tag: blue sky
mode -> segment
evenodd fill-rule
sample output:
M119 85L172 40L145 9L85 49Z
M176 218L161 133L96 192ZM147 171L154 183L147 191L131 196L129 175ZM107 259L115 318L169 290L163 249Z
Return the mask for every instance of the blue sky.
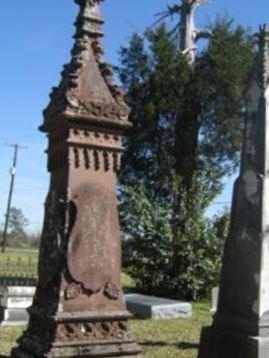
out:
M42 111L48 102L48 95L52 86L57 85L63 64L69 61L72 44L73 24L77 11L77 7L72 0L30 0L26 1L14 0L1 3L0 24L1 54L0 59L0 75L2 86L0 90L1 105L0 110L0 151L1 155L0 178L0 223L5 212L9 182L9 172L13 152L5 143L18 143L29 146L28 150L24 150L19 153L19 162L14 194L13 205L22 209L30 222L29 230L34 231L41 229L43 217L43 204L48 186L48 175L46 171L46 157L44 153L47 144L45 136L37 130L42 121ZM119 47L127 42L130 35L133 31L142 31L147 26L154 22L154 14L163 10L170 1L166 0L106 0L102 6L103 12L106 19L104 44L106 52L106 61L117 65ZM237 23L250 26L256 30L259 24L269 22L268 1L264 0L251 1L247 0L213 0L208 4L202 7L197 13L197 22L200 27L214 19L217 14L227 12L233 16ZM231 201L231 184L233 178L228 183L225 190L210 211L210 215L222 207L220 203Z

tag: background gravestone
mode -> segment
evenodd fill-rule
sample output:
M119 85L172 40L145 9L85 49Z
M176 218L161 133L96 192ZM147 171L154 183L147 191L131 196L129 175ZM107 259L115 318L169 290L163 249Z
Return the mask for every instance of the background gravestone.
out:
M35 287L27 286L6 286L4 287L0 287L0 326L10 326L27 325L29 317L27 310L32 304L34 293L35 295Z
M192 307L190 303L170 299L160 298L157 297L138 294L126 294L125 297L126 304L129 311L136 317L158 320L165 319L169 319L190 318L192 315Z
M229 236L226 243L223 261L218 307L212 327L203 329L201 339L199 358L269 358L269 218L269 83L269 28L265 26L260 29L259 40L259 52L246 94L246 115L243 150L240 175L235 184Z
M112 83L112 68L103 62L103 50L100 43L103 19L100 13L98 0L76 0L80 10L76 23L75 43L72 52L72 60L64 68L60 85L52 91L50 104L44 112L45 121L41 128L49 137L48 158L48 168L51 173L50 188L45 207L45 217L40 252L37 290L30 312L29 326L10 356L15 357L101 357L136 356L140 350L128 332L127 321L130 315L126 310L121 289L121 254L120 231L115 190L117 170L119 170L123 131L131 125L128 120L129 110L124 102L122 90Z

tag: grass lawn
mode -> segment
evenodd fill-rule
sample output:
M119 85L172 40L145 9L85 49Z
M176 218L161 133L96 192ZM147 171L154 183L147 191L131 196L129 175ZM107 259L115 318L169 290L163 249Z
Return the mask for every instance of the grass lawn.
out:
M201 326L210 324L211 318L209 311L209 305L206 303L193 304L194 312L192 319L156 321L146 320L130 320L130 329L136 339L142 348L142 357L163 358L175 357L182 358L196 358L199 340ZM17 337L19 337L23 330L23 328L19 328L0 328L0 354L8 356L11 348Z
M11 249L7 249L5 253L0 252L0 263L7 262L7 260L9 260L13 262L17 262L19 260L24 263L28 263L30 259L33 262L37 262L38 258L38 251L36 250L29 250Z
M177 319L161 321L141 320L133 320L130 324L130 328L141 347L143 352L143 357L170 358L170 357L187 358L197 358L201 327L205 325L211 324L211 315L209 311L209 304L205 303L198 304L193 304L193 317L190 319Z
M200 334L201 327L211 323L211 315L209 311L209 303L195 303L193 306L193 317L189 319L177 319L161 321L143 320L132 319L129 324L130 330L142 349L142 357L163 358L175 357L182 358L196 358ZM9 356L10 351L16 340L21 334L25 327L2 327L0 330L0 355ZM122 281L125 292L135 292L134 284L131 278L123 273ZM33 258L34 253L28 253L10 252L14 259L20 255L26 261L31 257ZM2 259L0 254L0 260Z

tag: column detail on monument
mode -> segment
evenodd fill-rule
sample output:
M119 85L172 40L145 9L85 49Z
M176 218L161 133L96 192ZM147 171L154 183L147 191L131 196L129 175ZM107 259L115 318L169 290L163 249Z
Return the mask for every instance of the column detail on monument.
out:
M100 0L75 0L80 9L76 24L75 42L70 63L65 65L59 86L53 89L50 102L44 113L44 122L40 129L48 135L48 169L51 175L49 192L45 204L45 217L40 251L38 284L33 304L29 311L30 319L27 329L12 352L12 357L118 357L137 356L140 350L128 332L127 322L130 315L126 310L121 287L121 246L116 191L116 178L120 165L120 158L122 150L122 136L126 128L130 127L128 107L124 102L122 89L112 83L113 69L103 61L103 51L101 43L103 19L99 9Z
M246 113L244 139L240 174L235 184L234 189L230 231L226 244L223 261L218 308L212 326L202 330L199 358L269 358L269 80L269 30L268 26L262 26L259 33L259 50L253 71L246 92Z

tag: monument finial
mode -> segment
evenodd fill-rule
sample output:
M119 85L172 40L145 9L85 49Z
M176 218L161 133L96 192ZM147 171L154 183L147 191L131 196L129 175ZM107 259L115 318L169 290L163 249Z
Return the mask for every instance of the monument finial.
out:
M77 32L78 34L82 33L87 34L93 36L103 36L102 27L104 21L99 9L99 3L105 0L74 0L80 7L80 12L78 16L77 20L75 24L77 28Z
M44 113L45 120L43 125L40 129L43 131L48 131L50 126L53 125L64 117L79 119L86 119L105 123L109 122L122 127L131 125L128 120L129 114L129 109L124 101L124 94L121 88L113 83L113 67L105 62L103 58L104 52L100 39L103 36L102 27L104 20L100 12L99 3L105 0L74 0L81 7L75 25L76 25L75 42L72 51L72 56L71 60L64 68L61 81L58 87L54 87L51 96L51 100Z

